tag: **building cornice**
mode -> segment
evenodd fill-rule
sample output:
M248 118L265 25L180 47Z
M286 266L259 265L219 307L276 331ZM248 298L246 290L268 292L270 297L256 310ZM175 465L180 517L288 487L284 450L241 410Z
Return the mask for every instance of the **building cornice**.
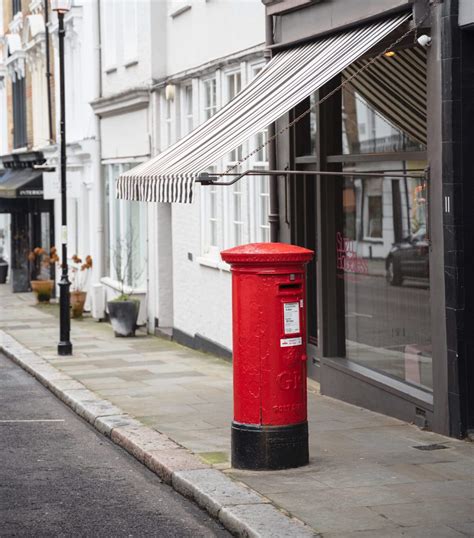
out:
M171 83L177 83L194 78L199 78L205 76L214 72L218 69L223 69L238 62L255 60L263 57L265 45L263 43L235 53L230 55L213 60L192 68L175 73L155 80L151 91L158 90Z
M137 88L132 88L116 94L96 99L90 103L95 114L101 117L105 117L141 109L148 107L150 99L150 87L139 87Z

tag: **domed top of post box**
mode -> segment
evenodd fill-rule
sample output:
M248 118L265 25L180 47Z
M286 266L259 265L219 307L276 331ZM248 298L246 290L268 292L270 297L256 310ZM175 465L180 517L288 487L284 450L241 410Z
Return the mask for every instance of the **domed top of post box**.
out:
M221 256L224 261L230 264L239 264L254 263L258 264L279 263L305 263L311 260L314 254L312 250L289 244L283 243L254 243L235 247L221 252Z

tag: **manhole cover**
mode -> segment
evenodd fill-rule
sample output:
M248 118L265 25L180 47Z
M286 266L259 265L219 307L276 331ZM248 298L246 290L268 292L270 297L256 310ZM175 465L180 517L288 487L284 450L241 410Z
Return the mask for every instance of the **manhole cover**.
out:
M431 444L429 445L424 445L414 446L413 448L420 450L429 451L445 449L451 448L447 446L442 444Z

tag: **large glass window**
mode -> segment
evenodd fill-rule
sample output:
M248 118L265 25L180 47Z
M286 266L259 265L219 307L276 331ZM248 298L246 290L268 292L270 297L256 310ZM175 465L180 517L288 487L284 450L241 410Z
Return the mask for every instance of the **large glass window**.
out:
M356 71L364 67L343 89L343 153L348 154L389 153L412 151L422 151L426 149L426 51L419 47L397 51L392 55L386 56L369 65L367 60L360 60L351 65L343 74L343 78L354 75Z
M108 227L107 232L108 250L108 258L107 263L110 277L119 282L134 289L142 288L146 282L146 244L147 238L146 215L146 203L116 199L115 181L120 174L133 167L135 163L117 163L105 165L107 206L108 212Z
M426 142L426 54L423 50L406 49L372 63L347 84L342 92L341 114L342 126L341 155L331 155L331 163L339 163L344 171L354 173L341 179L342 195L335 198L342 201L342 227L336 226L336 287L340 286L345 301L339 305L338 315L346 337L338 341L337 347L345 343L345 352L340 354L365 366L422 388L432 389L432 353L431 342L428 217L428 189L424 178ZM342 75L343 79L366 63L364 58L351 66Z
M379 370L416 385L432 388L429 268L429 246L427 234L427 207L426 184L422 179L398 179L388 177L383 179L346 179L344 189L344 233L338 233L336 239L338 278L343 279L345 304L346 356L371 368Z

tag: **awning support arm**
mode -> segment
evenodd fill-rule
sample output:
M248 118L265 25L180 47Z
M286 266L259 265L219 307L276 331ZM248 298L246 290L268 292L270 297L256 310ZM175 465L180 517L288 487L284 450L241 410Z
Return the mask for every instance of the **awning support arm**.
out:
M356 171L352 172L327 171L315 170L308 171L294 170L248 170L240 174L223 173L215 174L201 173L195 181L204 186L214 185L219 186L229 186L234 184L247 176L280 176L285 177L291 175L305 176L312 175L340 176L349 177L369 177L378 178L382 177L397 178L403 178L422 179L427 177L427 172L396 173L386 172L360 172ZM218 180L222 177L233 177L233 179L226 181Z

